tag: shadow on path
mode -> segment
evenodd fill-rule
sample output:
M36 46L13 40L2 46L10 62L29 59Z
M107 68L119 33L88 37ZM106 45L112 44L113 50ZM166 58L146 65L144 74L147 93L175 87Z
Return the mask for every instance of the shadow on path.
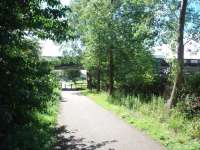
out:
M111 143L118 142L115 140L109 141L105 141L98 143L97 143L94 141L86 141L86 139L84 138L78 138L73 135L74 132L75 134L75 131L72 132L72 131L67 130L65 126L61 126L61 127L56 128L56 134L57 142L55 146L55 150L95 150L99 148L103 147L108 144ZM112 148L111 148L108 150L116 150Z
M79 91L86 90L84 88L62 88L62 91Z

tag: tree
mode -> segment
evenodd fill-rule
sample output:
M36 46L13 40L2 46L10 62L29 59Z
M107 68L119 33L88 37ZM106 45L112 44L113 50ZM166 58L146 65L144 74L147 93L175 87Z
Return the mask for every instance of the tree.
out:
M11 149L21 149L21 147L12 147L14 144L8 142L14 141L11 133L15 130L16 127L22 127L25 125L29 126L30 122L34 120L33 111L45 111L48 101L55 101L56 97L55 93L55 89L58 85L54 75L51 73L52 68L49 63L40 59L40 48L37 41L39 37L43 39L48 38L59 42L63 40L67 40L72 37L69 32L70 28L68 25L68 21L66 17L66 13L69 12L69 8L62 6L59 0L31 0L27 1L15 0L11 1L5 0L0 2L0 55L0 83L1 81L0 90L0 120L2 123L0 127L0 141L7 141L2 144L4 144ZM38 149L37 147L32 149Z
M177 95L180 90L181 90L184 80L183 74L184 58L184 45L183 41L184 35L185 19L186 13L187 4L187 0L182 0L181 3L180 11L179 24L178 38L177 43L178 46L177 49L178 62L177 67L177 73L173 88L170 99L168 100L167 104L168 108L170 108L175 105L176 105L177 101Z
M74 85L79 77L80 79L80 70L64 70L64 77L67 77L68 80L72 80L74 83Z
M85 54L83 58L84 65L86 69L91 73L89 74L95 74L97 80L96 85L97 91L100 91L101 84L100 86L102 64L103 60L108 59L107 57L106 59L106 54L108 54L107 50L106 50L108 45L105 44L105 40L108 40L107 34L105 36L106 27L107 29L107 24L106 20L108 20L108 16L104 16L101 14L109 14L109 7L107 1L100 1L102 2L96 1L91 1L89 4L87 1L83 1L79 3L75 2L74 7L74 11L79 14L78 15L79 21L78 30L80 34L80 37L86 47ZM112 39L109 39L110 43ZM87 61L89 60L90 62Z
M77 15L77 30L85 49L82 62L87 70L89 71L96 83L96 85L98 91L100 86L99 82L111 95L113 92L114 86L118 88L127 85L126 87L130 87L139 82L146 84L147 80L152 80L152 69L150 69L152 62L152 57L149 51L147 51L148 47L152 45L153 38L155 35L154 30L153 32L152 27L154 20L153 9L148 9L153 7L153 3L148 1L134 1L130 0L126 1L106 1L108 0L98 1L95 0L90 2L86 1L75 1L71 8L76 17ZM144 70L144 66L149 67ZM135 77L142 77L139 79ZM144 7L146 9L140 9Z

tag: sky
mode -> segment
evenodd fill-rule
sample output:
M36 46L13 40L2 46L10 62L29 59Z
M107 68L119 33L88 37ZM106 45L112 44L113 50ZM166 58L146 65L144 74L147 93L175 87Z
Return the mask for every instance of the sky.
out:
M42 52L42 56L60 56L62 55L62 51L60 51L60 46L51 40L42 40L44 41L40 41L40 45L42 49L41 48ZM70 1L71 0L60 0L63 5L69 5Z
M184 58L187 59L200 59L200 44L192 40L191 41L186 44L185 43L184 52ZM176 56L176 52L173 52L170 47L169 45L165 44L163 44L163 45L155 47L154 50L154 55L157 55L155 56L160 57L168 59L175 58Z
M60 49L60 46L52 41L53 40L42 40L44 41L40 41L40 45L42 49L42 56L61 56L62 55L62 51L58 49Z

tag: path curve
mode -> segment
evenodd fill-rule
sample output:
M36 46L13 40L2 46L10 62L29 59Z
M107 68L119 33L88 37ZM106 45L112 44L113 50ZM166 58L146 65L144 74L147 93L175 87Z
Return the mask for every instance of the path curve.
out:
M77 91L62 91L62 100L60 104L60 112L58 118L58 126L57 130L58 138L58 142L55 149L58 150L96 150L94 149L103 150L165 150L165 148L158 143L154 141L146 135L134 128L118 117L113 113L103 108L88 98L82 95Z

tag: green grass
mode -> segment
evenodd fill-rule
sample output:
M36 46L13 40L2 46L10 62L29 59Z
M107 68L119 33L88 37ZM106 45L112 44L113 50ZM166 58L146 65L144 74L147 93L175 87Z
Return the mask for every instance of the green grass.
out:
M165 109L164 102L162 98L153 96L151 101L147 103L141 103L141 97L137 96L122 97L117 100L113 100L106 92L99 93L84 91L83 94L88 96L98 104L109 110L113 111L119 116L125 120L130 124L141 130L146 132L148 134L154 139L158 141L164 145L170 150L200 150L200 116L189 120L180 112L178 108L168 111ZM119 103L114 101L121 101Z
M8 147L9 149L14 150L53 150L56 143L56 138L55 129L57 117L59 101L58 100L58 94L54 101L53 100L48 102L46 108L40 111L36 110L31 113L32 117L32 120L28 123L22 126L20 125L14 127L12 131L10 131L9 136L7 141Z

